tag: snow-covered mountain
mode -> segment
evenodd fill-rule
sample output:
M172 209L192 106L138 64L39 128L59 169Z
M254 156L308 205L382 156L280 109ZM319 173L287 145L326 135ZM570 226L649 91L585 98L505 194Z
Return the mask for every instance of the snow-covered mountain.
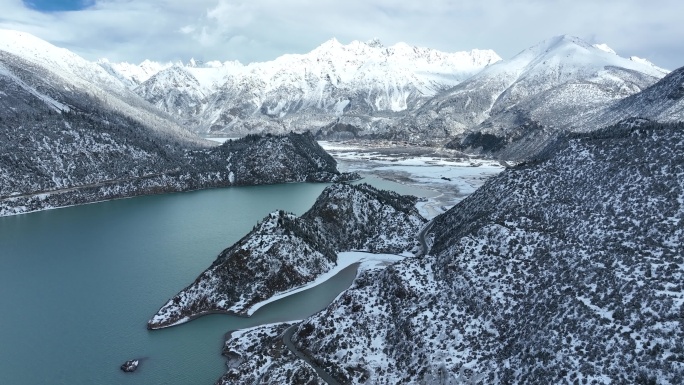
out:
M334 160L318 146L312 135L293 134L282 137L249 137L221 145L205 141L179 126L173 117L151 105L124 86L101 67L25 33L0 30L0 216L27 212L48 208L144 194L234 185L294 182L299 181L331 181L341 179Z
M117 63L111 63L108 59L104 58L97 61L98 64L109 73L124 82L129 88L133 88L147 80L154 75L159 72L174 65L172 62L162 63L146 60L139 64L133 64L125 62ZM183 63L175 63L179 65Z
M119 74L137 93L163 110L179 117L197 131L205 133L222 132L238 134L265 131L273 132L315 130L335 122L342 116L359 117L370 122L374 115L393 116L413 109L432 96L459 83L501 58L490 50L473 50L469 52L446 53L430 49L411 46L401 43L385 48L377 39L366 43L355 41L345 46L333 38L307 54L282 56L272 61L245 65L235 62L197 64L193 62L187 65L177 64L163 69L166 65L144 62L137 70L128 65L118 65L102 61L101 65ZM152 67L160 70L150 77Z
M596 131L615 124L632 125L646 121L659 122L663 123L684 121L684 66L671 72L656 83L635 94L606 103L597 104L596 107L566 118L572 120L573 124L562 129L546 128L535 122L523 124L510 132L499 134L476 132L469 132L464 139L457 139L446 145L454 148L469 149L477 148L486 152L494 153L501 158L516 159L528 159L536 157L539 151L544 151L549 144L558 141L574 132L585 132Z
M94 107L126 116L154 130L160 135L172 137L181 140L199 142L197 137L177 124L174 118L152 106L126 87L116 78L107 73L101 66L88 61L69 51L52 45L27 33L10 30L0 30L0 51L3 55L0 72L24 89L47 103L56 111L87 111Z
M611 127L600 132L580 134L554 148L547 159L507 169L449 211L436 218L430 231L435 236L432 248L426 257L405 259L381 271L363 272L346 292L324 310L297 324L292 335L283 334L290 325L266 325L231 335L224 351L230 363L221 384L249 384L262 377L279 384L324 383L316 373L326 373L342 384L681 384L684 380L684 294L682 290L683 269L684 219L684 124ZM317 372L302 369L301 355L290 354L293 348L281 348L285 338L315 363Z
M639 93L617 101L611 104L590 119L585 125L587 129L593 129L611 124L615 122L630 118L641 118L661 122L671 122L684 121L684 66L672 72L655 84Z
M547 130L553 132L566 129L572 129L589 114L617 100L640 92L666 75L666 71L642 59L618 57L607 45L593 46L576 37L562 35L543 41L523 51L511 59L498 62L426 103L412 115L400 123L404 130L419 135L438 137L460 136L451 146L458 148L475 149L488 145L479 141L481 134L495 135L505 143L512 137L523 137L532 131Z
M452 147L471 151L491 147L503 147L526 136L534 146L515 150L533 152L558 131L575 130L598 112L615 101L640 92L666 75L668 71L638 57L622 58L605 44L589 44L575 37L563 35L543 41L502 62L494 52L477 50L450 54L400 43L387 48L377 41L342 44L333 39L304 55L285 55L270 62L243 65L237 62L181 63L154 63L147 61L138 66L101 62L144 98L161 109L181 119L187 127L203 133L228 133L239 135L254 132L314 131L319 137L340 138L354 136L439 141L444 142L455 136Z

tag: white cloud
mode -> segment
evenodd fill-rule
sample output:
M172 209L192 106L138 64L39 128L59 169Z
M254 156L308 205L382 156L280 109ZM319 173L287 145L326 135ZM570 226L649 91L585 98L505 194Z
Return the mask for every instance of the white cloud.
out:
M188 25L181 28L180 31L181 32L185 34L190 34L194 32L196 30L194 26Z
M138 62L146 58L157 60L187 60L192 57L204 60L239 60L243 62L268 60L284 53L306 52L332 37L344 42L378 37L387 44L403 41L411 44L452 51L491 47L505 59L545 38L566 33L587 39L592 43L606 43L622 55L638 55L670 69L684 64L684 47L681 43L684 26L679 20L684 8L680 0L662 0L647 2L640 0L522 0L433 0L398 2L394 0L290 0L286 2L273 0L100 0L93 6L83 11L43 14L26 8L20 0L3 0L3 11L0 17L0 27L23 30L75 51L89 59L101 57Z

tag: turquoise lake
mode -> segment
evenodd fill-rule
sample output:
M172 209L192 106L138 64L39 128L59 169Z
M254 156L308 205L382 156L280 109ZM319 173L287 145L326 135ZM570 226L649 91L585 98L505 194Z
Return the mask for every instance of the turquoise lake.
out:
M356 272L349 268L325 284L266 306L249 318L216 315L206 316L186 324L158 331L147 331L146 322L166 300L187 285L213 261L219 252L245 235L256 222L272 211L282 208L300 215L309 208L326 184L286 184L282 185L230 188L125 199L0 218L0 384L212 384L224 373L225 361L220 352L226 331L266 323L303 318L323 308L351 283ZM144 358L138 371L131 374L122 373L118 367L127 359Z
M310 208L326 184L283 184L267 186L238 187L124 199L0 218L0 384L213 384L225 371L225 359L220 354L226 332L273 322L302 319L324 308L354 280L355 270L352 266L319 286L266 305L249 318L220 315L205 316L183 325L156 331L146 330L146 322L167 300L190 283L226 248L248 233L256 223L270 212L281 209L300 215ZM370 178L366 182L403 193L416 193L415 189L400 185L386 186L383 181ZM118 368L125 360L143 358L136 373L124 373Z

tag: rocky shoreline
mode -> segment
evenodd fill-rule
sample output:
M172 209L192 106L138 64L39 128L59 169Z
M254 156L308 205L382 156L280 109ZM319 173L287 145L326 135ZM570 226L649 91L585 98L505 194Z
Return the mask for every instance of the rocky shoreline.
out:
M201 175L191 176L190 174L178 175L169 174L150 178L144 177L123 183L108 183L102 186L78 188L73 188L51 192L45 192L17 197L7 197L0 200L0 216L17 215L46 210L134 197L172 193L187 192L235 186L226 179L222 179L215 175ZM360 176L354 173L341 173L337 174L322 174L319 179L310 181L289 181L270 183L268 184L314 182L321 183L329 183L359 180Z

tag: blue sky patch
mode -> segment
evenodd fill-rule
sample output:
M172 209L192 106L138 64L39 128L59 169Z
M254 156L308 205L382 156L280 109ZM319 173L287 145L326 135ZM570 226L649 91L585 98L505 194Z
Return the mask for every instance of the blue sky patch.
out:
M76 11L84 9L94 4L96 0L23 0L23 3L29 8L42 12Z

